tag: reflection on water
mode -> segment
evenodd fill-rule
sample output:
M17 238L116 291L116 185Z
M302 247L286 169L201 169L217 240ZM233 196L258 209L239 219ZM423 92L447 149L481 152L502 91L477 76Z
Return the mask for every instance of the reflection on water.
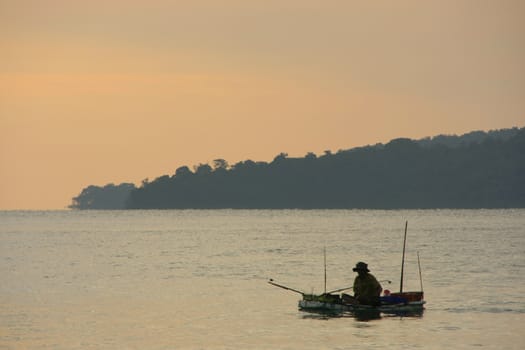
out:
M301 310L301 318L306 319L328 320L334 318L351 318L361 322L366 322L374 320L378 320L384 318L395 318L399 319L406 318L422 318L424 313L424 309L420 310L403 311L384 313L378 310L369 310L347 311L325 310Z
M341 312L333 311L306 311L302 310L302 318L305 319L328 320L334 318L351 318L361 322L366 322L381 319L382 315L380 311L375 310L351 312L347 311L339 311Z
M525 210L439 210L435 211L301 210L245 211L241 210L189 211L0 212L0 349L216 349L345 349L357 344L363 349L387 348L393 350L410 348L457 349L523 349L525 314L525 265ZM366 261L376 278L393 280L390 290L397 291L405 220L409 220L405 282L405 290L417 290L419 286L416 252L420 252L426 303L424 314L349 313L309 313L297 310L297 294L270 286L266 282L271 276L299 290L314 293L324 290L323 248L327 253L327 290L334 290L353 282L352 268L357 261Z

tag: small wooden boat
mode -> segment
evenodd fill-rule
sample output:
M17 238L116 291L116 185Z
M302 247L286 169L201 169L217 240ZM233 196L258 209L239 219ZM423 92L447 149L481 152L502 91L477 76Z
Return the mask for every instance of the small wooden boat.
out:
M325 253L325 293L319 295L313 294L307 294L301 291L276 283L271 278L268 283L277 287L295 292L301 294L302 298L298 303L299 309L303 311L320 312L347 312L358 313L367 312L391 314L410 314L414 313L419 314L423 312L426 302L424 299L423 285L421 275L421 267L418 253L418 263L421 287L420 291L403 292L403 286L404 268L407 228L408 222L406 222L403 249L401 272L400 292L395 293L391 293L386 289L384 295L380 297L377 305L368 305L360 304L344 294L341 295L333 293L341 292L345 290L352 289L352 287L344 288L328 292L326 292L326 250ZM383 280L387 282L392 283L388 280Z
M305 311L324 312L322 311L332 312L356 312L377 311L390 314L398 314L412 312L419 312L424 310L424 292L403 292L401 293L393 293L387 296L380 297L380 304L375 306L349 303L346 303L340 295L334 294L325 294L319 295L303 294L303 299L298 301L298 306L300 310Z

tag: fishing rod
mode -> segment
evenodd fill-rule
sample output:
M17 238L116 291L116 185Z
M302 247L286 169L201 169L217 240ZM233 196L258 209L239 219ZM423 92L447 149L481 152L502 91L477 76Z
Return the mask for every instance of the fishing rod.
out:
M301 291L285 286L274 282L273 279L269 279L268 283L272 285L283 289L292 291L298 293L302 295L305 295L305 293Z
M353 289L353 286L349 286L351 287L342 288L330 291L324 294L328 294L335 293L347 290ZM386 283L390 284L393 282L390 280L380 280L379 283Z
M268 282L270 284L277 287L294 292L300 294L304 296L305 294L304 292L276 283L270 278ZM328 294L326 292L327 278L326 259L326 245L324 248L324 294Z
M297 293L302 295L306 294L303 292L290 287L285 286L277 283L275 283L273 279L269 279L268 283L274 286ZM338 289L323 293L325 294L330 294L340 292L346 290L353 289L353 285L349 287L342 288ZM382 283L386 283L390 284L393 282L390 280L381 280L378 282Z

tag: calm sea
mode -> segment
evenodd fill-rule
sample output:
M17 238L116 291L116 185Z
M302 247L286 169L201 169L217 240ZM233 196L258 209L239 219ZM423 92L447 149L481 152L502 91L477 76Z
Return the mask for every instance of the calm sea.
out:
M413 211L327 210L184 210L180 211L94 211L0 212L0 349L390 349L525 349L525 210L435 210ZM417 256L419 251L427 308L419 317L384 316L364 320L348 314L333 316L307 313L297 310L298 294L268 285L269 278L300 291L321 293L324 289L324 251L326 246L327 289L336 289L351 285L354 277L352 268L357 261L366 261L378 280L391 279L391 284L383 283L384 288L398 291L405 221L409 221L404 290L420 290Z

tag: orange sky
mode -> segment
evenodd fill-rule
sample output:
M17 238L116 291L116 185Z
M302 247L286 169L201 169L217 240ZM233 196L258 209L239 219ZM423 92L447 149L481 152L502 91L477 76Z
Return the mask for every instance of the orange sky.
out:
M281 151L295 157L387 141L396 137L418 138L440 134L459 134L471 131L525 126L525 2L520 0L350 1L267 0L263 1L227 0L164 1L148 0L0 0L0 209L62 209L87 185L141 181L174 172L176 168L224 158L232 164L245 159L270 161Z

